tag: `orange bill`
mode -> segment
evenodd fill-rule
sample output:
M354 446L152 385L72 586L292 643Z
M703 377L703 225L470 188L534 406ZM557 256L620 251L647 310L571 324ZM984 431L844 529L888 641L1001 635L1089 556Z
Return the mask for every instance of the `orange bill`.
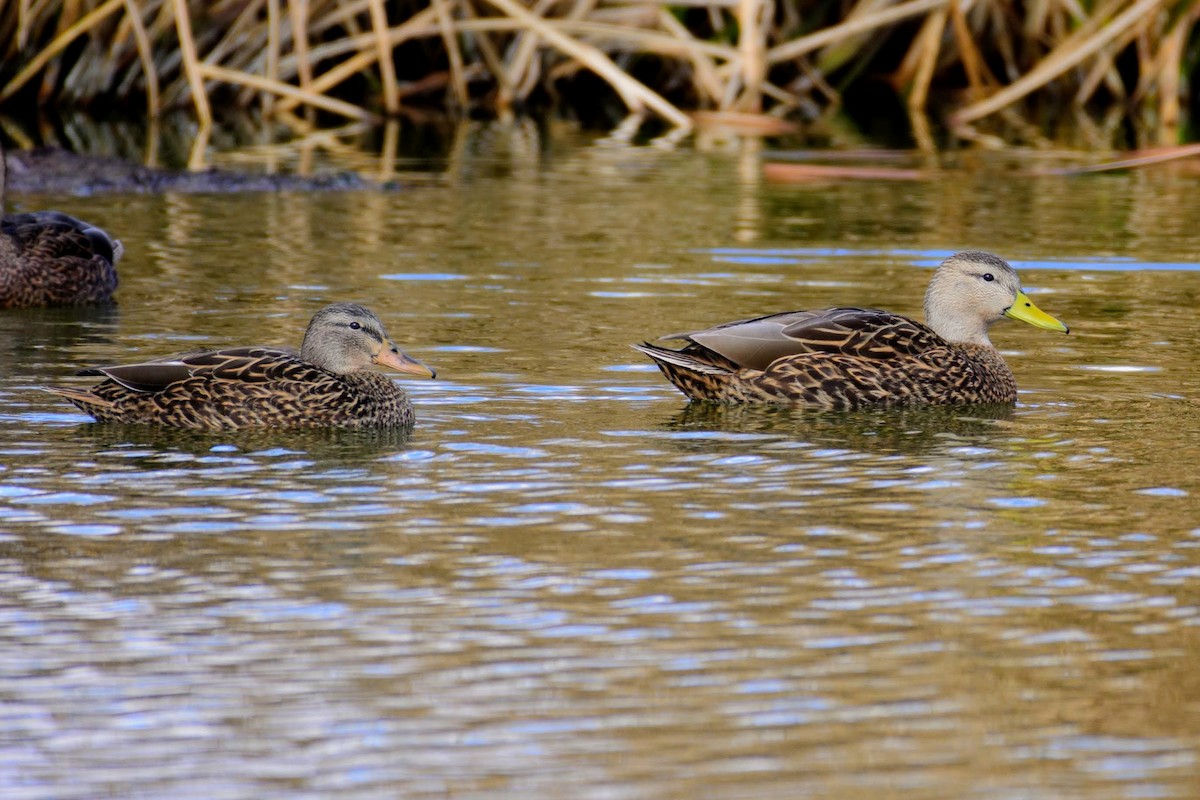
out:
M436 378L436 372L425 364L399 350L389 339L374 357L373 362L381 366L389 367L399 372L413 374L429 378Z

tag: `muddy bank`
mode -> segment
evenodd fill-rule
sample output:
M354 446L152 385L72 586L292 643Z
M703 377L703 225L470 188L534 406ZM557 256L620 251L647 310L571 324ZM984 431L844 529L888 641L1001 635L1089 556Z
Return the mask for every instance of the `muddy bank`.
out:
M338 172L307 177L287 174L269 174L212 169L197 172L152 168L114 157L79 155L59 148L45 147L34 149L8 152L8 190L13 193L35 193L88 195L102 193L159 193L168 192L201 193L268 192L290 191L307 192L372 190L393 191L400 187L396 182L372 182L353 172Z

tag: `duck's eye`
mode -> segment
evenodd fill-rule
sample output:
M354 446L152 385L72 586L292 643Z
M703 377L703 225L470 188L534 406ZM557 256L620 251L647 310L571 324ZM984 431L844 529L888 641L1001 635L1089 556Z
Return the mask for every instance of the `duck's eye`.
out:
M361 324L356 321L352 321L349 326L353 330L361 330Z
M986 273L982 275L983 280L989 282L994 281L994 276L990 273Z

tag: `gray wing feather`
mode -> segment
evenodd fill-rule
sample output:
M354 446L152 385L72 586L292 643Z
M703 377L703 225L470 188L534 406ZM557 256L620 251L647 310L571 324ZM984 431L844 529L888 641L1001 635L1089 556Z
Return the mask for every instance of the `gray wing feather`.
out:
M662 338L683 339L694 342L744 367L763 370L780 358L811 353L830 353L872 358L886 358L915 353L944 343L939 337L923 325L900 315L869 309L847 307L808 311L794 311L727 323L704 330L670 335Z
M303 363L294 349L280 347L240 347L211 351L200 351L132 364L95 367L79 370L78 375L104 376L133 391L142 392L158 392L171 384L199 374L211 373L215 375L230 376L247 379L246 368L272 361L277 367Z

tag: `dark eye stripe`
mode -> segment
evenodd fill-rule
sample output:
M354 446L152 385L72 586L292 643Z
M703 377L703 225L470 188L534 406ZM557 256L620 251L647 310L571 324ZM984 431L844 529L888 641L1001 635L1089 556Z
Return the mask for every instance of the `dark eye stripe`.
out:
M373 325L362 323L356 320L352 320L346 324L350 329L367 335L378 343L383 343L385 339L384 335Z

